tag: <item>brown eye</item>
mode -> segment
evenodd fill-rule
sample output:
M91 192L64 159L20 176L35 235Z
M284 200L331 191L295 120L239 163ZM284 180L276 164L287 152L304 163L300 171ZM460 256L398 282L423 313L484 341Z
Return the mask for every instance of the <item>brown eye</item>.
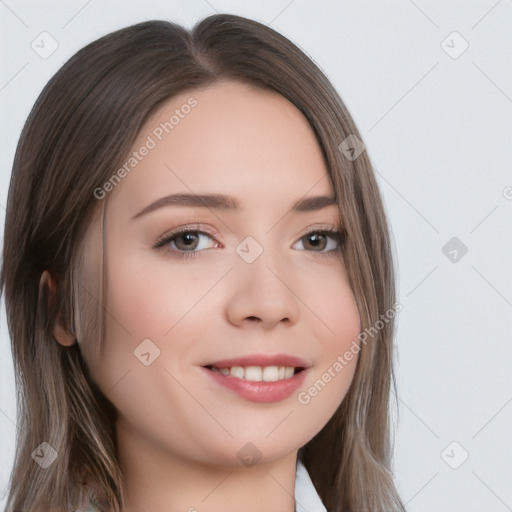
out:
M198 243L199 239L198 232L187 232L185 233L176 235L170 240L173 240L175 245L178 250L193 250L197 248Z
M160 238L152 247L156 249L161 249L172 255L181 256L194 256L199 253L203 252L203 250L212 247L211 241L212 243L214 240L213 235L200 230L187 228L182 228L167 234Z
M314 249L324 250L327 244L327 238L324 234L318 233L311 233L305 237L307 241L306 247L307 250L316 250Z
M310 251L325 254L332 253L340 249L342 241L342 236L340 232L335 230L316 230L308 233L299 240L303 242L304 249Z

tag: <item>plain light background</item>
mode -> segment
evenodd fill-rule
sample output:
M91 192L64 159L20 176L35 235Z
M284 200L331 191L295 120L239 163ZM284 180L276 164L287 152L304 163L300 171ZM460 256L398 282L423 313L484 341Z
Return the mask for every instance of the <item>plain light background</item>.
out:
M375 167L391 223L398 276L398 298L404 307L398 318L397 350L398 418L395 445L395 472L399 490L409 512L504 512L512 509L512 369L510 324L512 309L512 52L512 0L447 1L419 0L368 1L354 0L330 1L284 0L249 2L223 0L161 1L122 1L76 0L35 3L24 0L0 0L1 64L0 87L1 128L0 137L0 218L2 234L11 166L20 131L34 102L47 81L70 56L91 41L114 30L148 19L167 19L191 27L199 19L216 12L239 14L269 24L303 49L331 79L354 118ZM3 303L0 319L0 493L5 492L14 456L16 409L13 368ZM33 49L43 38L48 52L54 39L59 45L50 56L41 55Z

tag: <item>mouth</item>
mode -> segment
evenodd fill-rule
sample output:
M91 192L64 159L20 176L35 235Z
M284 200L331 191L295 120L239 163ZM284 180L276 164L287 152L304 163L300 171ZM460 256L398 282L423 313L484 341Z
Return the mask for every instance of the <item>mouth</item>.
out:
M227 377L229 376L244 380L255 382L275 382L292 378L297 374L305 370L306 368L302 366L295 367L295 366L274 365L262 366L249 365L245 366L222 366L206 365L205 368L213 372L217 372Z
M287 399L303 385L307 377L310 367L307 363L292 357L270 357L253 356L244 358L219 361L199 367L215 384L214 390L220 389L217 385L238 395L247 401L264 403L279 402Z
M261 353L238 357L213 361L203 367L213 372L219 373L226 377L232 377L243 380L255 382L273 382L290 379L312 366L304 360L298 357L286 353L276 354Z

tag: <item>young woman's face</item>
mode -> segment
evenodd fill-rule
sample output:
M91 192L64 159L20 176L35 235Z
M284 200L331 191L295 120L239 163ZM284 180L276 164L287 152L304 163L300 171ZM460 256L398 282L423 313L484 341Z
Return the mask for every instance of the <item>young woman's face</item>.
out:
M117 433L127 442L137 442L141 452L218 464L241 464L246 454L265 463L289 454L304 445L325 425L345 397L354 373L357 358L339 360L353 346L361 327L336 234L321 234L323 230L340 228L337 205L328 201L310 202L295 210L293 205L314 197L335 197L317 140L303 115L281 95L227 81L175 97L147 122L132 149L138 154L126 163L127 174L107 195L105 247L107 290L105 347L100 357L88 361L94 379L118 411ZM223 368L256 366L247 371L235 368L229 376L205 367L212 365ZM293 377L280 366L306 368ZM196 198L203 195L211 196L203 203ZM263 359L235 361L250 356Z

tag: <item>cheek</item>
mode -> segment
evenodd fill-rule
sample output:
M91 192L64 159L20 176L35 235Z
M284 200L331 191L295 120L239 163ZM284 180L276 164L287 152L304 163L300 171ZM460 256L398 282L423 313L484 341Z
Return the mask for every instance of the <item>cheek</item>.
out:
M108 307L111 314L135 338L162 338L192 310L218 278L210 272L209 275L196 264L193 271L182 263L177 263L160 258L152 258L143 252L135 252L121 257L113 253L110 259Z
M330 419L345 397L352 382L358 360L360 344L358 338L361 331L360 317L356 302L345 273L341 279L333 279L332 274L329 279L318 280L315 289L311 289L303 296L308 297L307 304L311 310L311 316L315 341L319 344L318 356L313 371L296 397L302 414L315 419L314 423L307 423L310 427L309 436L313 437Z
M118 380L127 371L140 370L141 363L135 355L144 340L150 339L160 351L158 364L165 364L170 368L181 364L185 365L190 357L190 339L197 338L202 329L207 329L206 322L197 322L198 318L204 318L205 296L225 272L224 268L212 270L211 266L187 265L182 262L173 262L164 258L156 258L146 252L122 247L123 241L118 240L110 246L117 248L110 250L107 256L107 302L105 306L106 314L105 347L101 360L95 363L97 377L107 387ZM170 358L167 349L171 346L174 357Z
M301 293L304 302L307 306L308 316L310 313L311 323L314 327L315 336L322 344L322 354L331 354L346 350L353 340L356 340L361 328L359 311L344 268L340 266L325 273L319 273L314 280L308 279L304 282L304 287Z

